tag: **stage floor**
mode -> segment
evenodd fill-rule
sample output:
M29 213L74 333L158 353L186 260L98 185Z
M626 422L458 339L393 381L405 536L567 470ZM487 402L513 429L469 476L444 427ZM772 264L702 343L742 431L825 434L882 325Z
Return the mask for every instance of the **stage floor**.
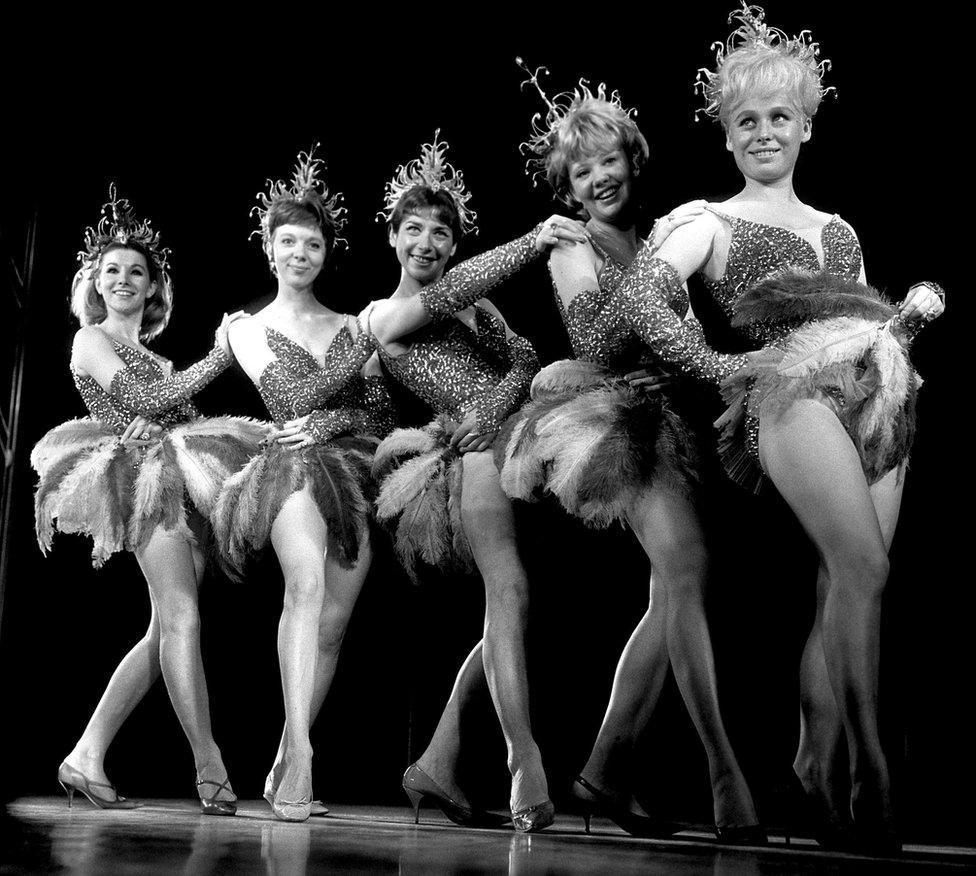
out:
M907 846L904 858L884 860L821 852L812 841L795 840L788 846L783 837L774 836L767 848L721 846L705 832L688 831L667 840L646 840L629 837L608 821L593 819L593 835L583 833L581 818L562 814L551 828L537 834L519 835L510 830L474 830L455 827L436 810L422 810L422 824L414 826L412 812L397 807L334 806L329 816L298 824L277 822L264 802L243 801L235 818L204 817L189 800L147 800L140 809L125 811L98 810L84 800L68 810L65 798L17 799L0 816L0 874L63 871L98 874L137 873L237 873L299 874L307 872L398 874L626 874L631 873L706 874L875 873L976 870L976 850Z

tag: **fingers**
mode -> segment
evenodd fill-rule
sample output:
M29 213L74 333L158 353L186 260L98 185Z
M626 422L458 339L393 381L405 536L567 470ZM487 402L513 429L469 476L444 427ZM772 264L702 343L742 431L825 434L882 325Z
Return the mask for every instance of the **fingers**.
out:
M535 244L538 251L544 252L564 242L569 244L582 243L588 239L582 223L555 214L545 222L536 239Z
M119 439L120 443L125 443L131 440L137 435L141 435L145 429L148 422L143 416L136 416L130 423L122 434Z
M940 316L944 309L944 303L936 291L927 285L921 284L910 290L899 311L902 318L909 321L923 320L930 321Z
M496 432L481 435L469 434L463 439L458 446L459 453L481 452L490 448L493 442Z
M314 439L310 436L303 432L297 432L295 433L277 437L276 442L292 449L308 446L314 443Z
M299 435L307 435L303 431L307 417L297 419L287 422L279 429L272 430L268 437L268 441L276 441L280 443L294 443L293 439Z

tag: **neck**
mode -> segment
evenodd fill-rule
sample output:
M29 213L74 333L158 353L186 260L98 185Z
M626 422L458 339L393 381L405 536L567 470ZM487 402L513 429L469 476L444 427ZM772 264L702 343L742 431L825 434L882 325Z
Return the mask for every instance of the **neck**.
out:
M279 279L277 294L272 304L275 309L291 316L298 317L307 314L320 311L322 307L313 294L311 286L297 288L287 284Z
M637 244L637 235L636 226L631 222L626 220L616 223L609 222L591 217L586 224L590 231L598 236L617 241L623 244Z
M438 281L443 276L443 272L437 277L431 280L430 284L422 284L417 280L409 275L405 269L401 268L400 280L396 289L391 297L406 298L414 297L426 286Z
M143 313L143 308L136 313L123 315L110 311L100 325L105 332L118 340L135 347L140 347L140 335Z
M792 185L792 172L790 174L780 179L769 181L762 181L746 178L744 188L738 197L745 200L762 201L777 206L799 203Z

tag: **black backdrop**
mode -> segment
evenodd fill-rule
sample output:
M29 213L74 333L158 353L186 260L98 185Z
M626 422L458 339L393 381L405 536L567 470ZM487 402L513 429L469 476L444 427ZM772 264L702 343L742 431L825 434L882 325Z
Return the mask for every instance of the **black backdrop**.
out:
M19 49L7 54L2 232L17 253L31 215L38 216L36 252L10 565L0 639L6 795L53 792L55 768L81 731L119 657L142 635L149 614L145 587L132 556L120 556L93 572L83 539L63 537L45 560L33 544L28 448L50 427L83 411L66 368L72 332L65 299L84 227L96 219L110 180L161 230L173 253L176 310L156 349L185 367L208 349L221 312L257 303L274 290L247 214L266 178L289 174L296 152L321 139L331 187L346 193L349 244L319 283L323 301L353 312L395 286L398 268L375 216L386 179L440 126L473 194L482 233L459 246L459 259L520 234L554 209L547 190L531 186L517 148L540 104L533 92L520 92L515 55L550 66L549 91L571 87L580 75L619 88L651 143L652 216L694 196L719 200L735 192L740 181L716 123L694 123L693 71L713 61L708 42L726 35L727 2L675 9L639 25L616 7L543 28L497 12L477 29L446 20L436 31L430 12L413 9L376 27L268 19L248 37L198 23L162 35L117 15L73 36L41 39L25 28ZM869 280L899 299L911 282L932 277L950 289L949 314L916 341L914 362L927 381L919 402L920 429L896 540L883 629L883 722L906 823L913 835L973 841L967 789L975 779L964 707L972 669L970 630L973 602L962 527L970 485L959 455L963 330L971 321L956 222L969 180L965 110L955 100L962 46L934 3L926 21L851 17L847 9L807 2L773 5L771 21L792 33L808 26L834 61L838 98L826 100L798 166L799 198L850 220L861 236ZM327 801L399 802L398 774L426 743L461 658L478 638L483 595L476 580L437 580L414 590L381 547L350 627L333 691L314 730L316 793ZM776 821L768 793L789 770L796 739L796 663L812 610L814 556L775 496L752 499L719 482L710 506L717 567L709 604L728 727L768 820ZM534 720L558 805L583 761L600 722L618 652L646 606L646 560L623 530L592 534L544 504L518 509L533 586L531 668ZM283 715L274 646L282 583L273 557L267 557L242 585L209 574L202 594L203 636L215 731L239 794L256 797L275 749ZM108 758L108 773L129 796L191 796L191 755L160 683L126 724ZM710 820L705 758L671 683L641 748L637 781L647 801L677 816ZM535 342L545 363L565 353L566 345L542 266L535 266L495 297L513 325ZM471 724L467 777L485 802L503 807L508 797L503 744L487 699ZM237 370L224 374L198 397L204 413L263 414L256 393Z

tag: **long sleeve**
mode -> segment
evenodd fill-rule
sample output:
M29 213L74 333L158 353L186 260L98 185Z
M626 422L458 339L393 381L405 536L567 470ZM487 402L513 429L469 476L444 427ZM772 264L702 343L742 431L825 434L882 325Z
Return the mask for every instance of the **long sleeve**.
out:
M334 344L329 348L323 367L297 381L294 373L277 359L268 364L261 376L261 388L277 399L287 399L291 409L298 416L324 406L334 395L342 390L360 373L363 366L375 350L375 339L362 330L350 346Z
M204 359L184 370L157 380L145 380L138 377L127 367L120 368L113 376L109 393L134 412L147 417L155 417L185 402L204 387L229 366L232 360L221 348L215 346Z
M530 341L515 334L508 341L508 350L512 363L511 368L495 387L479 399L476 405L477 428L479 433L488 433L497 430L508 416L526 400L533 377L541 369L538 357Z
M318 443L324 443L340 434L368 432L366 411L359 408L345 407L340 409L330 410L320 409L312 411L308 416L304 430L309 435Z
M682 320L667 302L683 294L680 277L670 264L654 256L650 247L644 247L632 264L618 290L626 317L633 331L664 361L675 365L691 376L719 383L746 364L748 359L743 355L723 354L715 352L706 342L700 324L694 319Z
M524 236L467 260L451 269L438 281L425 287L420 294L422 303L429 316L435 320L444 318L470 306L485 295L487 291L505 280L540 256L535 247L535 241L542 224Z

